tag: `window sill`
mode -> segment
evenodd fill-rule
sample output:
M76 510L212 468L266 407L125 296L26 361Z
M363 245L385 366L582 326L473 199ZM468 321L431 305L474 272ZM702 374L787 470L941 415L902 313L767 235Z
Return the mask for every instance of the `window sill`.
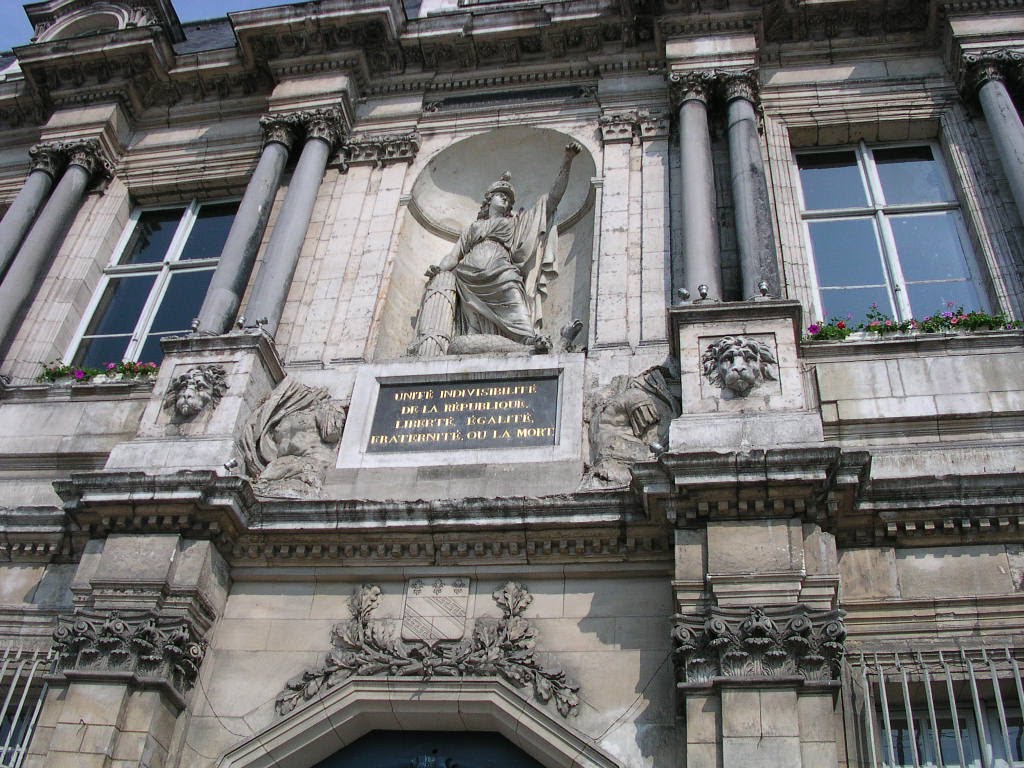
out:
M75 399L88 399L107 400L126 396L132 398L144 397L148 398L153 388L155 377L147 379L133 379L98 382L94 381L82 382L62 380L24 385L8 385L0 388L0 400L9 401L42 400L63 401Z
M844 340L800 340L801 357L809 361L833 359L893 357L950 352L966 353L996 349L1014 349L1024 346L1024 330L1001 330L964 332L891 334L880 336L864 333L852 334Z

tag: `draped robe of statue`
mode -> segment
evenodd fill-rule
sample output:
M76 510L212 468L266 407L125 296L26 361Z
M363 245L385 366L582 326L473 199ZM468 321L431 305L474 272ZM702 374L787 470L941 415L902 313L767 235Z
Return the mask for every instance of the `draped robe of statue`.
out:
M557 227L547 228L548 196L544 194L530 209L510 216L477 219L462 234L455 245L459 260L453 271L457 289L456 335L487 334L498 335L523 344L532 343L542 325L542 304L549 283L556 275Z

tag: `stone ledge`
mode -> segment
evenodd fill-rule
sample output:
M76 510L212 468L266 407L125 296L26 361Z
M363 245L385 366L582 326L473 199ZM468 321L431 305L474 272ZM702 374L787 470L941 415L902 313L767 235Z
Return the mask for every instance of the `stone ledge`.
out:
M895 337L891 336L866 339L850 339L839 341L800 341L800 357L807 362L843 361L851 359L901 357L924 355L940 355L952 352L979 352L995 350L1018 349L1024 347L1024 330L1000 330L966 333L951 333L921 334Z

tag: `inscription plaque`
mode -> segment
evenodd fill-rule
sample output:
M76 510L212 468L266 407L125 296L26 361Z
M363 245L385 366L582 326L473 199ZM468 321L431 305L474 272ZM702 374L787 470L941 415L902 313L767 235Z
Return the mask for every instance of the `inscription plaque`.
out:
M381 383L366 452L397 452L508 448L555 445L557 440L558 374L550 374L531 378L499 379L478 379L429 383Z

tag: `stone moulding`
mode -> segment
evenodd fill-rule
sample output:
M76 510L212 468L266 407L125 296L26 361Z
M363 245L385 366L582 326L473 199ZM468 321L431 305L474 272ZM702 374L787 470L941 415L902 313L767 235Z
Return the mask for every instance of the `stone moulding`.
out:
M54 648L57 654L54 662L53 677L58 680L89 679L97 680L130 678L137 686L162 688L180 708L184 705L184 696L194 685L208 645L190 621L181 617L160 617L152 611L126 612L78 609L71 617L60 617L53 633Z
M774 680L788 679L814 683L830 683L838 680L845 646L846 630L843 620L845 612L840 610L824 611L798 606L770 609L755 607L747 609L712 608L709 616L675 616L672 633L677 678L682 686L715 684L732 678Z
M402 641L390 623L370 618L381 602L380 586L362 585L349 600L353 619L334 626L331 637L333 648L322 664L290 680L275 702L278 715L286 715L301 703L353 676L417 677L425 680L435 677L498 677L518 688L532 686L535 698L544 703L553 699L559 713L565 718L578 708L578 686L572 684L560 668L542 666L535 655L536 629L521 615L534 599L524 586L510 581L491 595L504 614L500 619L477 618L470 637L457 641L441 641L432 645L419 641Z

